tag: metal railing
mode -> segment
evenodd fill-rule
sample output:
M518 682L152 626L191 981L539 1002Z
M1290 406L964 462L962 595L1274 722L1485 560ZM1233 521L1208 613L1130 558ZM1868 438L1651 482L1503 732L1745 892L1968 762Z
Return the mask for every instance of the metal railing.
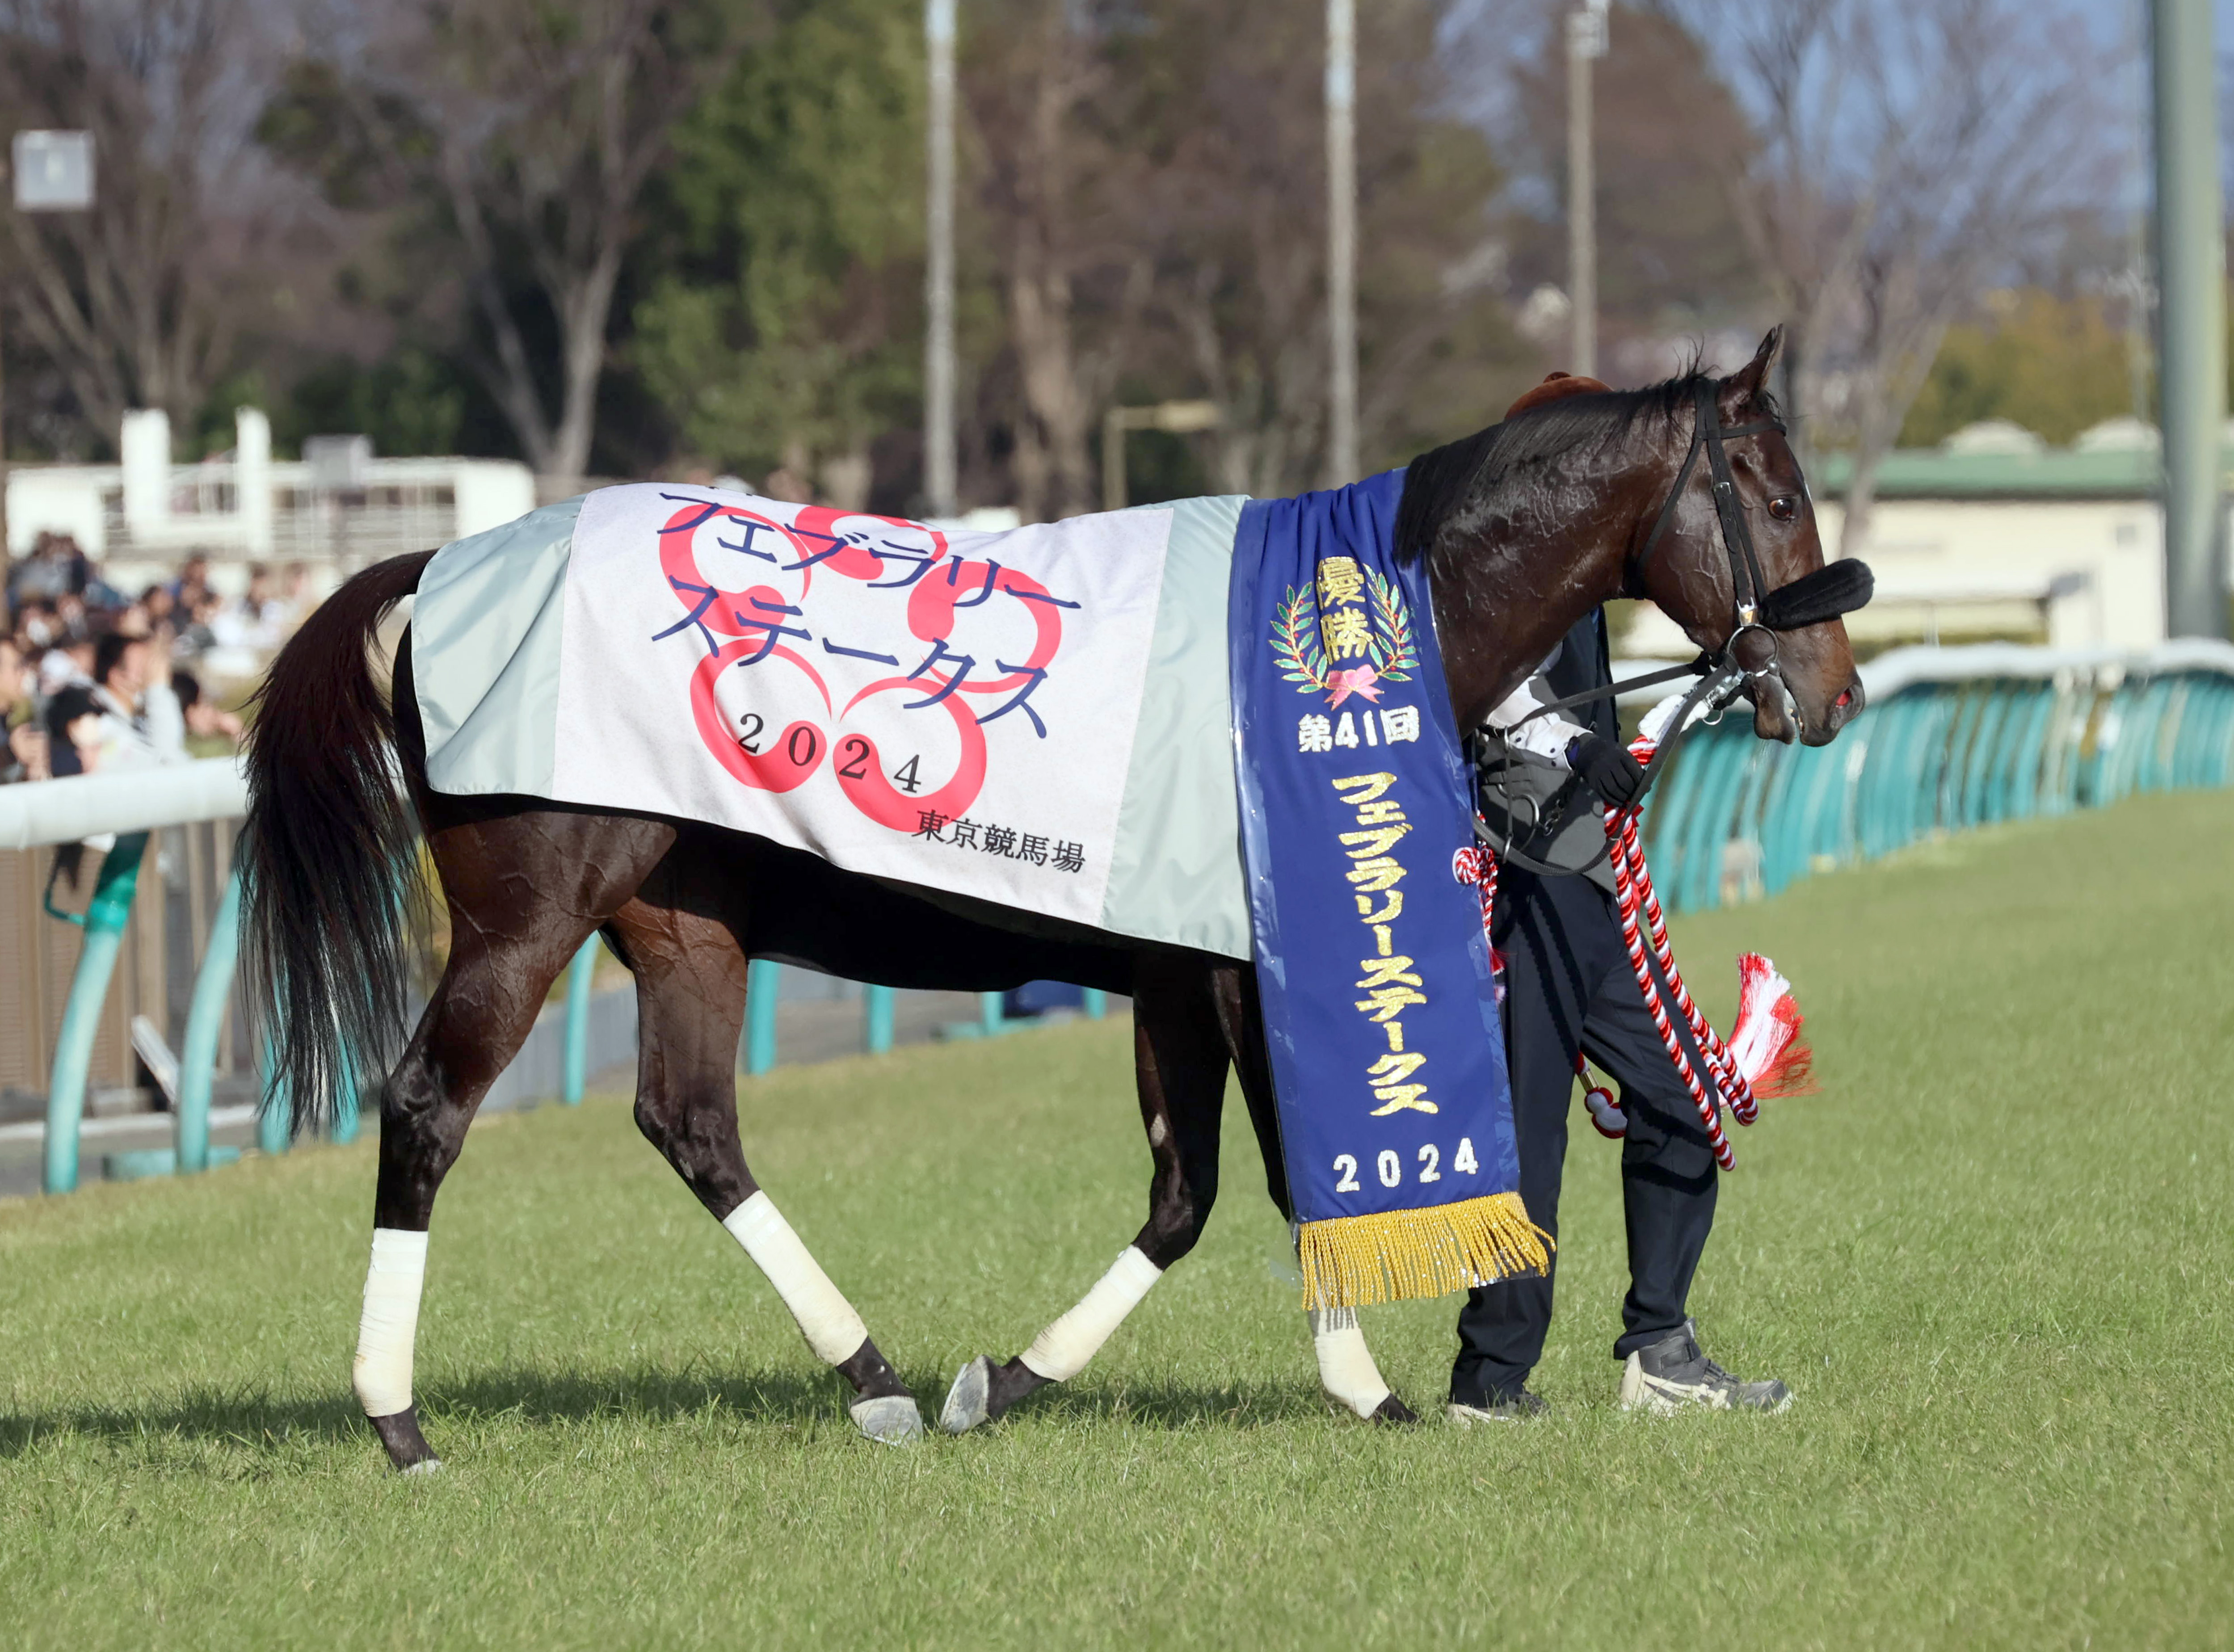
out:
M1664 904L1671 911L1696 910L1775 893L1812 872L1878 858L1930 837L1998 822L2102 806L2135 793L2226 787L2234 774L2234 645L2188 639L2139 653L1995 645L1897 650L1862 667L1868 708L1827 748L1782 747L1755 739L1748 709L1737 707L1720 725L1695 728L1646 806L1646 845Z
M276 460L266 467L271 504L250 532L240 509L235 466L223 461L169 467L167 514L154 531L127 518L121 484L101 493L105 539L110 554L126 559L186 544L272 559L340 560L359 564L443 544L459 537L458 463L442 459L372 460L365 484L343 492L316 486L309 465ZM511 491L511 502L532 509L532 482L523 475Z
M37 782L0 788L0 848L25 849L114 835L115 842L104 857L85 913L56 913L82 928L82 944L64 1005L49 1074L42 1184L49 1193L72 1191L79 1180L79 1151L92 1051L152 830L239 816L246 808L246 783L235 761L225 758L151 770ZM198 970L185 1031L171 1169L199 1172L217 1157L208 1142L211 1094L238 951L238 881L229 876Z
M779 1063L779 1009L783 998L784 966L769 959L754 959L749 966L746 1023L740 1052L740 1068L750 1076L763 1074ZM1035 1024L1035 1016L1009 1016L1004 1008L1006 995L997 990L975 993L978 1012L973 1022L945 1022L937 1035L948 1039L991 1037ZM885 1054L894 1046L898 989L864 983L861 989L864 1020L864 1048L868 1054ZM1082 989L1078 1013L1089 1019L1101 1019L1107 1013L1107 994L1098 989Z

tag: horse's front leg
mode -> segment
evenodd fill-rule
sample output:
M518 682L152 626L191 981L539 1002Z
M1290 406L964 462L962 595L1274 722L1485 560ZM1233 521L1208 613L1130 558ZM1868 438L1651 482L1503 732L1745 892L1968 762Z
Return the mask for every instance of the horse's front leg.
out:
M1167 1269L1192 1250L1205 1225L1217 1193L1219 1127L1228 1057L1207 960L1193 955L1145 951L1137 956L1133 1000L1138 1096L1153 1163L1148 1219L1138 1236L1082 1300L1043 1330L1023 1354L1001 1365L982 1355L958 1373L941 1414L941 1427L955 1434L998 1417L1033 1391L1077 1374Z
M1281 1153L1274 1096L1253 967L1235 964L1216 970L1214 985L1220 1018L1265 1165L1269 1194L1284 1218L1293 1221L1292 1204ZM1415 1423L1419 1418L1389 1388L1380 1374L1352 1308L1307 1311L1323 1391L1331 1405L1366 1420L1388 1423Z

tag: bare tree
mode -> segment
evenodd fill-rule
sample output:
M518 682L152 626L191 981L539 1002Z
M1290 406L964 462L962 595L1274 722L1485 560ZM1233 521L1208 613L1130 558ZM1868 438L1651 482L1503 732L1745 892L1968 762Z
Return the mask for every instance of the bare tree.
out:
M1112 76L1092 10L1070 0L1009 0L979 10L967 47L963 79L971 124L983 159L980 209L989 222L1018 389L1011 465L1020 512L1029 519L1067 516L1095 507L1090 438L1115 380L1147 292L1152 265L1137 229L1120 211L1137 158L1107 140L1094 104L1109 91Z
M1182 368L1221 412L1212 444L1212 484L1222 491L1277 495L1314 480L1327 425L1325 301L1326 182L1316 157L1322 153L1323 33L1318 9L1164 0L1152 8L1158 73L1143 76L1142 129L1156 131L1169 145L1144 201L1159 248L1158 311L1178 341ZM1357 130L1369 151L1375 127L1362 110Z
M1726 48L1731 72L1760 130L1751 163L1732 171L1740 218L1795 334L1789 399L1853 448L1841 545L1850 553L1865 541L1878 467L1929 372L1948 324L2057 226L2074 198L2098 188L2108 161L2098 75L2065 46L2081 35L2080 22L2059 6L2008 0L1702 0L1673 7Z
M1157 310L1179 346L1177 363L1224 415L1214 440L1213 485L1230 491L1277 495L1316 483L1327 434L1326 181L1321 167L1324 41L1322 11L1278 0L1153 0L1138 10L1149 26L1133 51L1153 61L1127 68L1146 92L1127 121L1158 159L1136 205L1158 245ZM1410 0L1383 0L1361 38L1357 79L1361 222L1361 441L1375 463L1486 423L1498 404L1484 382L1513 369L1510 331L1480 326L1505 264L1485 212L1500 181L1479 133L1452 117L1437 32L1438 9Z
M1328 415L1323 10L1288 0L1129 0L1119 6L1071 0L989 0L975 8L963 75L982 174L977 210L1006 313L1008 353L990 382L1018 402L1010 461L1020 508L1033 516L1094 508L1092 431L1114 397L1206 396L1222 415L1208 441L1213 486L1268 495L1310 486L1321 475ZM1490 416L1482 374L1510 371L1512 340L1481 325L1502 262L1484 211L1499 181L1480 134L1448 114L1431 0L1382 0L1360 57L1362 435L1380 458L1477 427Z
M0 6L0 102L15 127L85 128L94 134L98 186L94 208L85 213L3 214L13 310L29 342L60 372L81 416L102 440L114 440L124 411L140 405L165 408L177 427L188 427L226 367L258 292L253 275L286 218L284 191L259 161L251 140L256 77L272 59L257 14L237 0L11 0Z
M485 337L474 363L536 471L568 486L587 469L616 287L647 179L666 154L672 125L733 62L740 6L716 0L420 0L385 14L352 62L333 64L317 87L345 107L346 122L310 118L302 127L328 135L347 125L339 144L382 178L390 199L407 193L441 203ZM518 302L523 287L544 301L556 349L539 349Z
M1666 13L1622 4L1612 13L1610 54L1592 66L1600 373L1612 382L1639 370L1657 376L1677 340L1723 327L1738 330L1750 349L1766 295L1757 258L1737 223L1728 184L1749 168L1754 140L1748 120L1708 43ZM1504 158L1526 183L1514 196L1513 274L1521 292L1547 283L1564 291L1573 279L1562 220L1569 205L1565 10L1537 6L1526 19L1495 18L1475 49L1502 46L1505 61L1482 64L1478 79L1506 94L1483 109ZM1516 27L1531 49L1515 55L1512 42ZM1563 327L1555 350L1568 346Z

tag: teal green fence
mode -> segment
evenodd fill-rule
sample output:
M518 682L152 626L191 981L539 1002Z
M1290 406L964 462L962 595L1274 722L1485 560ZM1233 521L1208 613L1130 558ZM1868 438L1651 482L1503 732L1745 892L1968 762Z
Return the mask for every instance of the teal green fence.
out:
M2226 787L2234 776L2234 645L2185 640L2140 655L2001 646L1899 650L1862 668L1867 708L1826 748L1782 747L1754 737L1749 708L1739 704L1717 725L1695 727L1647 804L1643 824L1656 885L1669 911L1692 911L1775 893L1810 873L1881 857L1930 837L1998 822L2106 806L2136 792Z
M2225 787L2234 776L2234 645L2182 641L2140 655L2001 646L1900 650L1863 668L1868 708L1827 748L1781 747L1755 739L1746 708L1692 732L1646 806L1646 847L1663 904L1680 912L1775 892L1808 873L1879 857L1932 836L1996 822L2107 805L2135 792ZM151 774L50 782L0 790L0 844L13 847L74 840L100 831L140 834L154 825L238 814L245 793L228 761ZM54 1065L46 1135L45 1186L61 1192L76 1185L87 1056L146 838L121 837L82 922L88 933ZM219 1026L233 983L238 895L230 886L195 982L182 1055L175 1148L118 1156L113 1173L193 1173L238 1152L210 1145L210 1078ZM562 1100L581 1097L595 938L569 970ZM756 1074L776 1064L777 964L755 962L743 1066ZM872 988L863 1002L866 1047L880 1052L892 1042L892 995ZM1003 1031L999 996L984 995L977 1023L947 1028L949 1035ZM266 1152L286 1146L277 1110L268 1110L260 1141ZM334 1133L344 1140L356 1131L355 1108L343 1107Z

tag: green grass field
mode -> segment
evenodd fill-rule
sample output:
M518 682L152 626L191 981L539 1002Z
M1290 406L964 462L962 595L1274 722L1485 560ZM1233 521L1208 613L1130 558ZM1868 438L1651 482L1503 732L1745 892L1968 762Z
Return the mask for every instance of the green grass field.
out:
M1163 1283L1084 1375L981 1436L885 1450L853 1435L840 1396L749 1263L635 1134L623 1098L498 1120L476 1130L438 1210L419 1345L419 1394L446 1473L408 1481L389 1473L346 1388L370 1216L370 1149L309 1150L180 1185L116 1186L0 1208L0 1642L14 1647L903 1646L1687 1646L2227 1643L2234 1615L2225 1509L2234 1447L2227 1078L2234 1065L2234 797L2179 797L1965 838L1678 926L1677 948L1716 1015L1727 1012L1737 950L1768 950L1800 986L1825 1094L1767 1105L1739 1150L1695 1302L1711 1350L1745 1374L1781 1374L1798 1394L1786 1416L1642 1420L1612 1407L1623 1258L1615 1148L1578 1126L1567 1179L1561 1312L1538 1382L1557 1414L1522 1427L1375 1431L1326 1414L1238 1104L1230 1109L1226 1195L1201 1250ZM963 1357L1016 1351L1121 1250L1143 1216L1146 1174L1122 1025L1101 1023L776 1074L742 1090L754 1166L931 1410ZM1368 1310L1367 1332L1398 1392L1440 1417L1455 1300Z

